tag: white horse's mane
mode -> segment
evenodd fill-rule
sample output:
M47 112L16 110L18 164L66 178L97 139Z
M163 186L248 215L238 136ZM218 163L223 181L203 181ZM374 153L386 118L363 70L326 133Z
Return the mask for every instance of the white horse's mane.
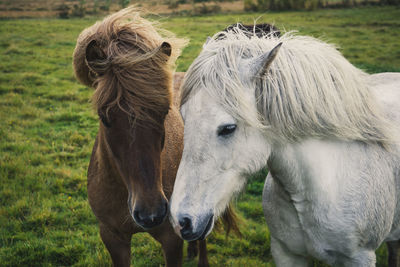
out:
M391 125L384 116L381 108L375 100L367 83L368 75L348 62L334 46L312 37L302 36L289 32L279 38L268 32L262 38L255 35L249 37L240 28L236 27L227 32L219 32L205 44L202 51L188 70L182 88L182 106L198 89L203 88L219 101L229 113L238 119L257 127L267 128L274 133L275 138L287 141L295 141L308 137L330 137L385 145L393 141ZM245 62L268 52L281 42L283 43L276 57L264 77L248 77L248 82L243 80ZM259 116L256 119L245 97L245 90L249 90L249 86L256 87L255 91Z

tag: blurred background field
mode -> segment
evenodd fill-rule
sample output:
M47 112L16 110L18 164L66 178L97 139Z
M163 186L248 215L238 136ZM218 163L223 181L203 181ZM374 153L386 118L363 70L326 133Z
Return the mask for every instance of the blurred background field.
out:
M320 8L331 8L350 7L370 5L396 5L400 4L400 0L0 0L0 18L12 18L53 17L68 18L73 17L96 16L107 14L132 4L136 5L157 14L180 15L202 15L220 13L239 13L245 11L257 11L261 12L271 10L314 10Z
M86 176L88 163L98 124L98 120L89 101L92 91L76 82L71 67L72 53L78 34L85 28L101 18L101 14L86 14L81 18L68 14L69 19L59 19L56 12L52 18L0 19L0 159L0 266L110 266L110 259L100 239L96 220L87 202L86 187ZM199 52L206 38L229 25L236 22L251 23L258 18L257 22L271 22L282 30L298 30L300 34L312 35L337 44L342 52L352 63L368 72L400 71L400 8L396 6L364 6L355 8L318 9L314 11L296 11L244 13L240 10L230 13L197 16L187 15L174 16L170 15L158 16L164 27L174 32L179 36L189 38L190 43L178 61L178 71L185 71ZM211 266L274 266L270 253L269 234L262 213L261 196L266 170L251 178L244 193L234 202L241 221L242 238L214 232L209 239L209 254ZM133 237L132 246L133 253L132 264L136 266L160 266L163 262L160 246L146 234L140 234ZM378 252L378 266L386 266L386 249L383 245ZM29 1L18 1L20 8L25 9ZM122 7L119 3L111 2L116 5L103 13ZM196 266L196 261L186 261L184 266ZM7 0L0 0L0 9L4 10ZM314 260L309 266L325 266ZM73 2L55 0L54 2Z

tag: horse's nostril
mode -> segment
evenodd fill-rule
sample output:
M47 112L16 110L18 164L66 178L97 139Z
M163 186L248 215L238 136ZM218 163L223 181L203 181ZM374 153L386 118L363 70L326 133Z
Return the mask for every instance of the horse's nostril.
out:
M133 218L137 224L138 224L144 228L148 229L159 225L163 222L168 212L167 205L161 208L158 212L152 213L149 214L146 210L135 209L133 213Z
M187 233L192 231L192 223L190 218L186 217L185 217L181 219L180 218L179 223L181 227L181 232L183 232Z
M139 210L134 210L134 212L133 216L136 222L137 221L143 221L144 218L141 217L141 212L140 214Z
M196 218L198 220L193 221L191 217L186 214L182 216L178 216L178 223L180 227L180 234L183 239L189 241L197 240L201 239L200 240L204 239L209 232L212 227L214 222L213 218L213 214L205 214L204 216L200 216Z

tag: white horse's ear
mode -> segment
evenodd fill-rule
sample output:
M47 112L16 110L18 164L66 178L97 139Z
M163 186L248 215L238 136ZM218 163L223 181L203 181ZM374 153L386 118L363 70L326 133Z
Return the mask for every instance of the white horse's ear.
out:
M276 46L268 53L266 53L257 58L251 62L249 67L250 77L261 77L265 75L268 69L275 58L282 44L282 42Z

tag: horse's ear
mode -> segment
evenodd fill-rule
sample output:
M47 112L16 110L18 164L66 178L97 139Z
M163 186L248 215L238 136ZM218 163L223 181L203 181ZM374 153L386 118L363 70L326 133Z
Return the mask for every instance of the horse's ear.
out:
M254 60L250 65L251 78L252 77L261 77L265 75L268 69L275 58L282 44L283 43L280 43L272 49L269 53L266 53L259 57Z
M172 48L170 44L167 42L163 42L160 47L160 50L161 52L169 57L170 57L172 52Z
M96 40L93 40L87 45L86 50L86 62L90 70L99 75L100 75L104 74L105 70L105 62L107 58L106 54L104 52L98 44Z

